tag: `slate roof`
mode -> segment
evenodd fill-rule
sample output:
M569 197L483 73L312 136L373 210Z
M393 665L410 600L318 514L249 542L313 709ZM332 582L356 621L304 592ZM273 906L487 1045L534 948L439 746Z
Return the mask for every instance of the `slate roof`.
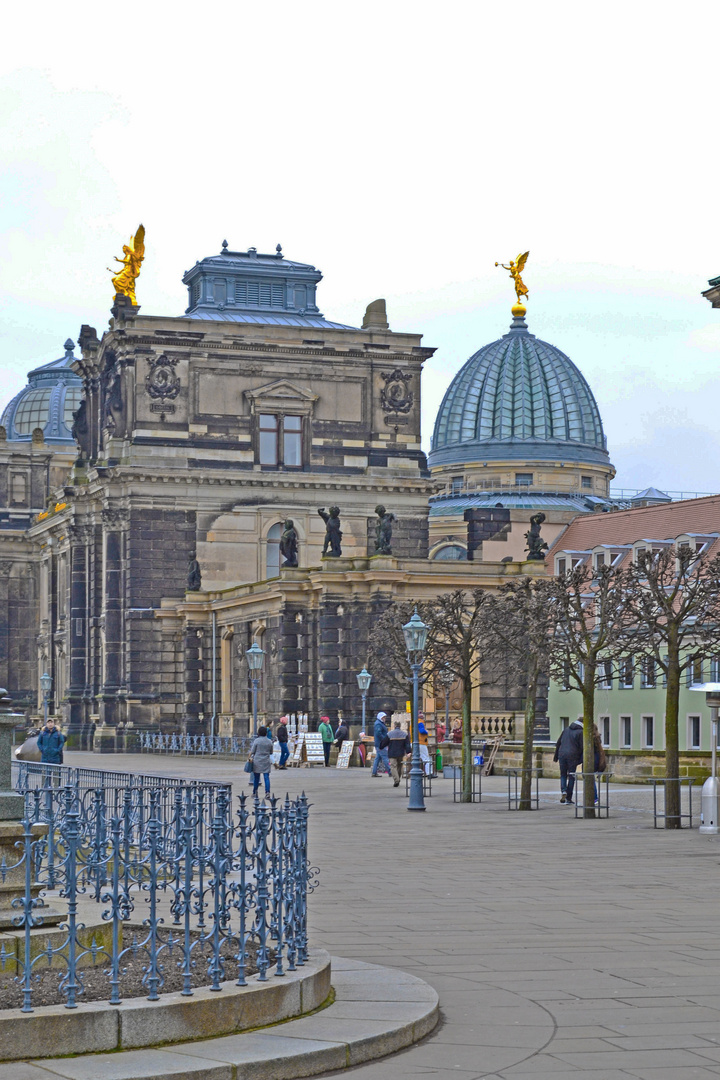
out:
M705 534L720 533L720 494L707 497L613 512L579 516L571 522L555 541L547 555L552 556L556 551L571 550L588 550L598 545L613 544L631 544L642 539L670 539L688 533ZM720 546L716 541L712 549L715 554Z

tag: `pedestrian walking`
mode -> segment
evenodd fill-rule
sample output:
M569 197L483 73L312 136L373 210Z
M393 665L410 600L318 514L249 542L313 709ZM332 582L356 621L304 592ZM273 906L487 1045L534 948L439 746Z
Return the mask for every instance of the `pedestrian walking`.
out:
M429 736L424 723L421 719L418 723L418 737L420 756L425 774L430 776L431 770L431 766L429 752Z
M280 747L280 757L278 765L278 769L282 770L286 768L286 762L290 754L288 740L287 717L283 716L280 720L276 730L275 735Z
M564 729L557 741L553 760L559 762L560 770L561 797L559 802L572 804L576 769L583 761L583 720L577 720Z
M386 711L378 712L374 727L374 735L375 757L371 772L371 776L375 777L379 775L379 766L382 764L384 772L391 776L388 754L388 746L389 744L387 723L391 720Z
M252 763L253 769L253 796L257 795L261 775L264 779L265 793L267 797L270 793L270 779L271 757L273 749L273 741L268 735L268 728L261 725L258 729L258 733L250 748L249 759Z
M595 774L604 772L607 766L607 760L600 733L598 726L594 723L593 728L594 764L594 772ZM595 803L597 806L599 799L597 781L594 781L594 797Z
M405 757L411 753L411 745L408 733L402 729L400 721L396 721L388 736L388 756L392 775L395 787L399 786L402 774L402 768Z
M349 738L349 730L346 722L341 719L335 732L335 744L338 749L338 755L341 753L343 742Z
M330 751L335 737L330 722L329 717L323 716L317 731L321 734L323 747L325 767L329 767L330 761Z

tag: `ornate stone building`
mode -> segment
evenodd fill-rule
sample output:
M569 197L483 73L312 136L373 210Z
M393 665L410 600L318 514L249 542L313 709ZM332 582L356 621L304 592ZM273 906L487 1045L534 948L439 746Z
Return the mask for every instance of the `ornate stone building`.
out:
M508 335L476 353L454 379L438 414L429 468L420 444L420 383L423 363L433 354L418 334L391 332L383 300L371 303L359 328L331 322L317 308L318 269L274 253L232 252L224 242L220 253L197 263L184 275L189 307L180 317L151 316L117 296L108 331L82 326L77 359L68 341L64 358L31 373L29 386L6 409L7 441L0 441L0 597L6 629L0 643L0 676L20 704L38 703L38 676L46 669L53 679L53 708L65 715L71 740L86 744L94 726L102 748L112 749L128 726L242 733L249 727L250 699L245 651L256 640L266 651L259 710L274 717L286 711L358 715L357 673L365 664L373 621L393 600L423 600L455 588L497 587L514 574L543 573L542 562L526 562L525 537L531 513L546 510L549 542L575 514L607 505L611 467L593 394L578 370L563 353L530 335L523 318L516 318ZM523 705L506 687L476 690L473 711L510 715ZM325 512L339 506L343 555L324 559ZM374 550L379 505L393 514L391 552ZM368 703L372 710L386 701L386 687L373 683ZM436 704L428 686L425 705L430 713Z
M392 549L396 556L426 560L428 480L419 431L421 367L434 350L422 346L420 335L390 332L382 303L371 305L360 329L329 322L316 309L316 287L322 276L313 266L287 261L281 253L230 252L225 244L219 256L203 260L184 276L190 296L187 313L179 318L147 316L118 297L109 330L101 336L85 325L79 339L82 356L73 367L83 380L84 397L74 427L81 453L66 482L64 498L30 528L28 536L39 558L41 664L52 665L56 700L67 713L71 735L78 735L96 717L105 730L124 724L173 726L208 719L220 684L219 648L208 623L178 614L189 587L215 592L278 577L280 534L290 518L298 535L300 567L320 566L325 527L317 508L340 506L343 556L364 559L372 552L376 504L386 503L397 517ZM257 626L252 624L236 641L233 656L239 664ZM310 696L295 690L296 703L307 708ZM247 716L244 692L232 708ZM289 696L283 681L275 696L284 700Z

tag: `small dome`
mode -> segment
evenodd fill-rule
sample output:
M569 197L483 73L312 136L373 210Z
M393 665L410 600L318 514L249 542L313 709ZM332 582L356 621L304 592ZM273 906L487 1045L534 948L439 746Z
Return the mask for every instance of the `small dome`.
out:
M470 358L454 378L444 398L436 419L429 462L432 467L487 461L527 460L593 463L608 466L609 460L599 410L589 385L574 363L560 350L529 333L524 317L516 316L507 335L481 349Z
M78 409L82 396L82 379L71 370L71 365L74 361L74 342L69 339L64 344L65 354L58 359L31 371L28 376L28 384L5 408L0 422L6 429L8 440L30 441L35 428L42 428L46 442L74 444L71 432L74 411Z

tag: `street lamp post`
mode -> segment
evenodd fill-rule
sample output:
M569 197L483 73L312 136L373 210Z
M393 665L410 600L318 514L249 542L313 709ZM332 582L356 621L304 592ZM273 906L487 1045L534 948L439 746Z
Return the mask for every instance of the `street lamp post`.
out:
M252 645L246 652L246 656L251 677L253 698L253 724L254 736L257 737L258 727L258 715L257 702L259 679L263 664L265 653L263 649L254 641Z
M366 700L368 691L372 680L372 676L364 666L362 671L356 675L358 686L362 695L362 730L365 734L366 716Z
M413 734L410 779L410 795L407 810L425 811L423 785L424 776L420 755L418 724L418 714L419 678L422 667L428 631L428 626L421 621L416 608L413 616L403 627L408 660L412 673L413 690L412 705L412 722Z
M48 714L49 700L53 682L52 678L48 673L44 673L40 678L40 684L43 696L44 718L45 725L47 725L48 719Z

